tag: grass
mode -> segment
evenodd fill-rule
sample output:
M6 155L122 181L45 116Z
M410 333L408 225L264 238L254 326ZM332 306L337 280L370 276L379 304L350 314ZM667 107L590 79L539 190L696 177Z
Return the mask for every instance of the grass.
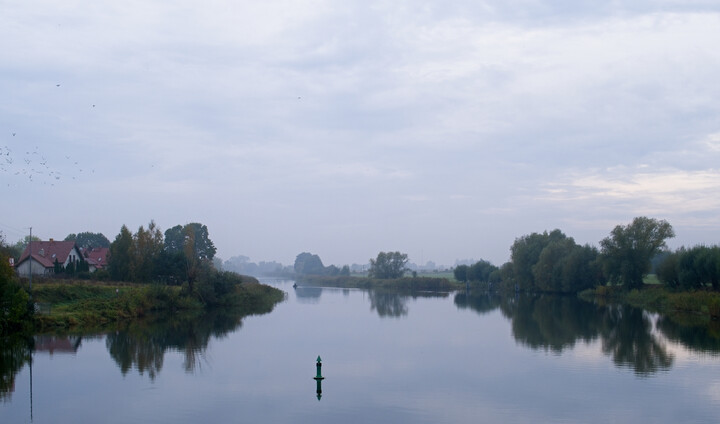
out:
M99 283L83 281L71 281L69 282L47 282L34 285L32 294L34 302L45 305L48 313L35 313L35 325L36 331L46 331L71 328L94 329L115 323L137 319L161 312L190 311L204 311L209 305L204 303L199 295L189 293L186 286L169 286L154 284ZM272 309L275 304L284 298L284 293L277 289L254 282L233 284L228 292L223 294L217 305L227 308L242 308L251 313Z

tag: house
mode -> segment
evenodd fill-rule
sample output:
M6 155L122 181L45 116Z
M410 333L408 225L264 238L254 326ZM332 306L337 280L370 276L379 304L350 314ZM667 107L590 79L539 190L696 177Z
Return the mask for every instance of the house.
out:
M95 248L91 249L82 249L81 252L84 258L88 263L90 272L94 272L101 269L105 269L108 264L109 252L109 248Z
M48 241L32 241L21 255L19 260L15 265L16 272L22 276L29 276L32 271L32 275L49 275L54 273L55 265L56 260L63 267L72 262L77 263L83 258L79 249L74 241L56 241L52 239Z

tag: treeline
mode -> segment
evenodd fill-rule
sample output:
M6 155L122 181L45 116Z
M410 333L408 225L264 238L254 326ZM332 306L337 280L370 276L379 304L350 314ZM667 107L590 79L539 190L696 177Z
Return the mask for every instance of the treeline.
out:
M455 278L461 281L478 281L496 284L501 290L512 291L574 293L609 284L619 285L629 290L642 287L644 278L650 271L651 261L660 256L657 273L660 280L669 287L677 289L697 289L711 287L716 290L720 289L720 248L702 246L689 249L682 248L675 252L667 251L666 240L675 236L671 225L666 221L637 216L630 224L616 226L607 237L600 241L600 249L589 245L580 245L557 228L551 232L535 233L517 238L511 247L511 260L499 268L484 260L470 266L461 265L454 269Z
M657 275L660 281L669 287L682 290L693 290L702 289L710 286L715 291L720 290L720 246L697 246L690 248L683 247L673 252L665 253L657 268Z
M180 284L186 281L192 286L199 276L208 274L213 267L213 260L216 250L205 225L198 223L174 226L163 233L152 220L146 228L140 226L134 235L124 224L110 246L110 254L107 272L110 280L146 283L157 282L172 284Z

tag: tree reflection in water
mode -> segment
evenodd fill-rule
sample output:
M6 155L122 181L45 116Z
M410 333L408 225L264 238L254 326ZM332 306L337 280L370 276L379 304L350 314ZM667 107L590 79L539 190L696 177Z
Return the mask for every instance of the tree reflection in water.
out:
M8 401L14 391L15 385L15 378L18 372L27 364L32 360L32 338L11 337L2 339L2 344L0 348L0 401Z
M471 293L456 293L455 304L460 308L470 308L481 314L485 314L497 308L511 321L512 333L516 341L533 349L542 349L558 354L569 348L574 347L579 340L587 343L600 339L603 353L610 356L617 367L630 367L638 376L648 376L670 368L673 363L673 357L668 351L662 339L653 331L654 327L651 317L642 310L627 306L601 306L580 300L573 296L537 295L538 296L495 297L486 293Z
M241 326L243 318L248 315L238 310L216 310L201 314L189 314L178 317L158 317L154 320L134 323L107 335L106 344L111 356L116 362L124 376L134 366L142 376L146 372L153 381L162 369L165 352L169 350L179 351L184 354L184 367L186 372L192 373L200 366L209 342L212 338L221 339Z
M673 357L668 351L664 343L653 332L653 325L647 313L642 310L627 305L606 307L602 327L602 349L604 353L611 355L615 364L621 367L631 367L637 375L646 376L671 368L673 361Z
M380 317L398 318L408 315L408 310L407 303L408 299L443 297L448 297L450 293L444 292L418 291L409 291L387 290L378 289L374 290L369 290L368 294L370 302L370 307L372 311L376 311Z
M697 315L687 315L683 316L677 316L672 319L668 317L661 317L658 319L657 326L666 338L669 340L683 345L690 350L697 352L714 356L720 356L720 322L716 320L708 322Z

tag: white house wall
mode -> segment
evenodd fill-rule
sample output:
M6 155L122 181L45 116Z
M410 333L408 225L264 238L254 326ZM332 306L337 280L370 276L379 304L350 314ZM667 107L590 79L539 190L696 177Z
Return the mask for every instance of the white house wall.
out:
M74 262L78 262L83 258L78 249L77 248L73 248L68 255L68 256L65 261L62 265L65 267L71 262L74 261Z
M16 271L18 275L23 276L29 276L32 269L32 275L44 275L50 272L41 264L33 259L29 259L20 264L16 267ZM32 267L30 266L32 261Z

